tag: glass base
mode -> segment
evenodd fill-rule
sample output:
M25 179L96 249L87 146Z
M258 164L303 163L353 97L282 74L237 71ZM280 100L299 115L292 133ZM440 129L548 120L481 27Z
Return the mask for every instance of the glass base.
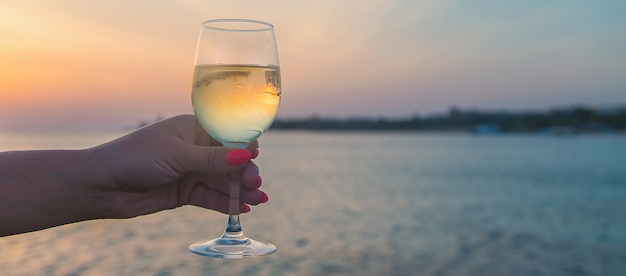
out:
M242 235L230 235L226 232L222 237L211 240L198 242L189 246L189 250L194 253L203 256L216 258L233 259L240 259L268 255L274 253L278 248L274 245L269 243L257 241L246 237Z

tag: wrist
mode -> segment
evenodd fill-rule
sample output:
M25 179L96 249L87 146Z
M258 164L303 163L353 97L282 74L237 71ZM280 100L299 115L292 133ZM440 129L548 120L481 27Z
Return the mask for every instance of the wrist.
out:
M108 156L111 155L106 150L99 147L92 148L81 150L77 154L82 156L78 159L84 161L78 167L80 171L87 174L82 174L82 181L86 194L93 199L93 203L91 211L94 219L102 219L111 218L110 214L111 210L112 198L116 190L115 177L111 171L112 166Z
M105 218L110 205L109 192L104 188L106 183L106 175L105 168L102 161L96 152L87 149L56 152L52 154L58 162L55 173L63 176L57 184L52 186L49 192L51 196L51 205L55 205L59 207L59 212L65 211L67 215L67 220L73 220L80 221Z
M0 235L12 234L33 231L69 223L94 219L105 218L109 203L107 192L98 188L100 184L98 162L89 150L45 150L41 151L23 151L6 153L0 156L0 164L2 168L2 177L0 177L0 187L3 191L0 195L0 208L4 210L0 216Z
M114 181L113 177L110 173L110 165L105 155L104 157L101 152L93 148L79 150L76 154L81 156L76 160L82 160L81 164L77 165L79 172L76 173L81 175L81 183L76 185L80 185L83 187L86 194L93 199L91 212L93 217L98 219L103 218L108 218L108 214L111 202L111 194L113 190L112 185Z

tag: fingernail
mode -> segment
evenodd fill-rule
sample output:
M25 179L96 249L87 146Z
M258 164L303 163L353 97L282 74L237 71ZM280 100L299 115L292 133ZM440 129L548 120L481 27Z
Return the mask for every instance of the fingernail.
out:
M257 179L257 188L261 187L262 183L262 179L261 176L258 176Z
M262 199L261 203L266 203L269 199L268 195L265 192L261 191L262 195Z
M259 154L259 150L257 149L256 148L253 154L252 153L251 159L255 159Z
M251 154L248 150L242 149L235 149L230 151L227 155L227 160L229 165L235 166L242 165L248 162L251 158Z
M243 213L247 213L251 211L251 209L248 205L244 205L242 212Z

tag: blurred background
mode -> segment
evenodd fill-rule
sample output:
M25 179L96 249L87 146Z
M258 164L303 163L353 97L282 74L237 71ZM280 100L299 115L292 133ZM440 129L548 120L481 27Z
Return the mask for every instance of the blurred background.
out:
M626 5L621 1L603 1L599 3L584 1L519 1L496 3L485 1L372 1L358 4L342 1L274 1L270 3L179 0L158 2L137 0L128 2L60 0L55 2L27 0L23 1L3 1L0 5L0 62L0 130L113 129L162 116L191 112L190 87L195 49L201 21L216 18L251 18L270 22L275 25L279 47L284 95L279 117L284 118L319 116L376 116L399 117L447 111L449 107L519 110L540 109L581 104L599 107L624 103L626 86L625 19L621 14Z
M277 124L262 138L259 162L270 201L241 218L249 236L275 243L280 249L274 256L236 262L201 258L187 252L188 243L217 236L223 231L225 216L191 206L131 220L92 221L0 239L0 267L10 275L508 275L618 275L626 273L626 139L626 52L626 1L363 1L356 3L341 1L123 1L0 1L0 150L88 147L112 139L143 124L181 113L192 113L190 90L196 42L202 21L217 18L247 18L271 22L276 28L284 92Z

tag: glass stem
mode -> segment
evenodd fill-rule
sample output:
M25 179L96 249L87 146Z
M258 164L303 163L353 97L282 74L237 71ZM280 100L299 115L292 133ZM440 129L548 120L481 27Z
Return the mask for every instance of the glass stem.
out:
M230 197L229 206L229 214L228 223L225 235L234 236L241 236L243 235L239 217L239 210L240 202L239 198L240 190L240 168L235 171L229 173L229 199Z

